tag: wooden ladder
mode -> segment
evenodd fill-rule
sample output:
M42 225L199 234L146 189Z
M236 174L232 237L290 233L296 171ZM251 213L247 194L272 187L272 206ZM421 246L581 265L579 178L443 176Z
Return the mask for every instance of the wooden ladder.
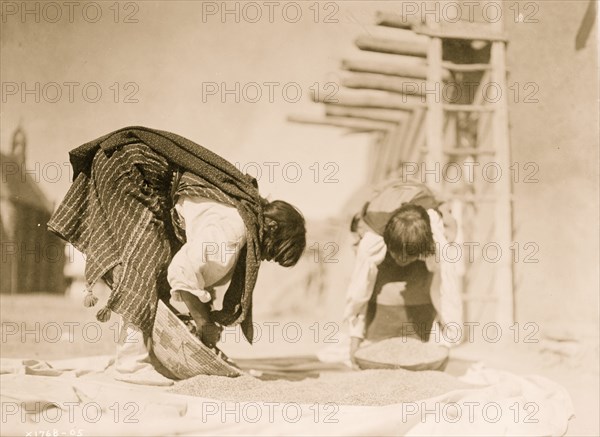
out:
M426 168L434 168L438 163L442 167L458 156L468 156L477 161L481 155L493 155L495 162L504 174L495 184L491 200L494 202L493 225L493 240L502 249L502 255L495 265L494 279L491 285L495 304L495 314L494 321L504 327L510 326L515 320L514 301L514 289L512 261L509 251L512 241L512 206L510 168L510 150L506 74L506 38L503 34L503 25L502 20L484 25L490 29L480 26L449 26L446 30L438 23L426 23L415 28L415 32L430 36L427 51L427 85L429 90L442 82L443 69L453 71L488 71L483 77L488 78L502 94L492 102L481 103L482 96L478 94L478 99L471 104L462 105L454 104L445 104L438 94L427 94L427 112L425 158ZM475 147L465 148L448 148L445 144L445 128L448 115L454 112L490 112L491 120L491 145L486 148ZM491 45L490 62L482 64L454 64L443 61L442 44L445 38L451 39L480 40L489 41ZM468 201L482 202L486 200L478 197L472 199L459 199L463 202ZM429 180L428 184L435 185L437 181ZM438 178L442 185L446 178ZM455 205L461 208L461 202Z

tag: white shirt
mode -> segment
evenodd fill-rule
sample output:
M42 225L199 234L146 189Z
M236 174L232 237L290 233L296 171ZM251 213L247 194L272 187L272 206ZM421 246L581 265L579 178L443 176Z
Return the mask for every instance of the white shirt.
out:
M205 303L215 299L213 287L225 284L231 279L240 251L246 242L246 235L244 222L235 207L216 202L207 198L197 197L192 198L181 197L175 207L177 212L181 218L185 228L186 242L174 256L168 268L168 281L171 287L171 297L177 301L181 301L180 291L186 291L196 296Z
M383 237L368 229L360 241L357 250L355 265L347 292L346 306L344 317L349 323L349 336L363 338L365 331L365 319L368 303L372 295L378 270L378 265L384 260L386 253L386 247ZM447 261L439 254L426 258L425 262L428 270L434 273L430 291L432 302L437 312L437 320L433 328L432 332L436 329L446 329L444 335L431 335L430 339L449 346L445 339L453 339L461 336L459 331L462 326L462 303L458 286L458 277L455 264ZM444 234L444 224L438 213L433 210L427 210L429 216L436 249L445 246L448 242Z

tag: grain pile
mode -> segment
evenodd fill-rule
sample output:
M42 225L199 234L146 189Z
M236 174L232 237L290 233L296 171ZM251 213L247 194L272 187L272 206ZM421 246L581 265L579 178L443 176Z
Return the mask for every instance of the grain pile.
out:
M415 366L424 363L431 363L443 360L447 357L448 353L446 348L432 344L428 344L416 339L408 337L399 337L395 338L391 338L377 342L359 349L356 354L356 358L395 366Z
M317 378L309 378L299 381L277 380L263 381L247 375L234 378L200 375L177 383L171 391L175 393L228 401L241 401L292 402L309 404L320 403L335 403L341 405L379 406L414 401L440 395L456 389L462 389L469 386L456 378L442 372L432 371L414 372L402 369L394 370L385 369L348 372L337 372L323 373Z

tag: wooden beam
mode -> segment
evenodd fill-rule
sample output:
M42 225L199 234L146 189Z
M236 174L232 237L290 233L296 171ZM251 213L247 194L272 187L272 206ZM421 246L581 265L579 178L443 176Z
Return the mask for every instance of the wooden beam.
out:
M506 75L506 58L505 54L506 44L501 40L492 42L491 53L491 81L498 85L502 92L498 101L493 104L495 110L492 116L492 147L496 149L495 160L503 170L508 173L510 165L510 148L509 129ZM511 256L502 256L496 265L494 289L498 296L496 316L500 326L510 326L514 321L514 286ZM493 184L497 198L494 213L494 220L495 240L503 250L510 247L513 238L512 231L511 177L502 178L498 183ZM504 26L501 20L491 25L499 33Z
M341 78L341 84L346 87L356 89L370 89L388 91L408 95L422 96L425 90L424 87L425 83L422 79L397 77L383 74L365 73L358 73L350 72Z
M479 85L475 93L472 103L472 105L480 106L484 104L485 100L484 95L486 94L482 90L483 87L487 85L490 80L491 70L491 64L489 70L484 70L480 80Z
M332 103L347 106L351 106L392 109L405 110L412 110L418 107L426 106L421 97L412 96L382 91L370 90L346 90L342 89L328 98L324 93L319 93L311 92L311 98L314 102L321 103Z
M286 120L297 123L299 123L332 126L352 129L364 131L388 131L394 128L395 124L387 122L351 117L340 117L328 116L324 117L320 116L296 115L289 115Z
M427 149L426 162L427 168L432 169L442 168L445 163L445 157L442 152L444 135L444 114L441 91L442 84L441 73L442 69L441 65L442 59L442 40L434 37L429 39L427 58L428 65L427 86L427 90L440 89L440 93L431 93L427 95L426 145ZM442 181L438 176L436 171L432 179L430 174L426 174L426 182L439 187Z
M427 57L427 44L426 40L408 41L385 38L374 37L369 35L364 35L357 38L355 41L356 46L361 50L377 52L422 57Z
M425 154L422 152L422 148L425 147L426 141L426 127L425 129L427 115L425 109L423 109L421 117L421 124L416 136L414 140L414 146L415 150L407 157L414 162L422 162Z
M413 29L417 34L444 39L476 40L479 41L502 41L506 42L508 39L505 33L500 33L493 31L489 25L485 24L459 22L461 23L454 23L434 29L434 28L424 25L418 25L413 27Z
M483 106L484 102L484 93L482 87L488 83L490 79L491 69L491 64L489 69L484 70L480 80L479 85L476 91L473 99L472 106ZM471 112L468 118L474 122L479 122L475 119L481 114L477 112Z
M375 20L378 25L396 28L407 29L411 29L415 25L417 25L421 23L419 19L412 17L406 17L400 14L389 12L377 11Z
M325 104L326 114L329 116L336 116L353 117L395 123L399 123L407 119L407 113L408 112L394 109L371 108L365 107L355 107L332 104Z
M458 115L454 113L446 113L444 122L443 143L443 151L456 148L459 140L458 135ZM451 187L455 189L455 186Z
M427 63L420 59L418 63L413 62L407 63L398 62L396 59L388 61L372 60L357 60L343 59L341 65L342 69L349 71L380 74L406 77L411 78L426 79L427 71ZM451 73L445 68L442 74L442 79L446 81L451 80Z

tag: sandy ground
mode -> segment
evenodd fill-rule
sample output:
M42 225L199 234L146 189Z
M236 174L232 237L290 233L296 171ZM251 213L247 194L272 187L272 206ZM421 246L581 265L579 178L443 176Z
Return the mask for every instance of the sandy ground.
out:
M106 324L95 321L96 308L88 309L83 307L80 301L47 295L25 296L12 296L0 295L1 353L2 358L26 358L53 359L114 353L117 321L115 316ZM536 374L544 376L563 385L572 396L576 415L571 421L567 435L574 436L589 435L600 436L600 425L598 415L600 408L599 355L597 334L590 330L584 330L575 349L560 353L551 350L547 341L541 338L536 344L503 340L495 344L482 341L464 344L452 351L452 361L447 370L451 373L460 374L470 362L482 361L489 367L504 369L521 375ZM252 347L234 330L226 331L221 348L231 356L243 358L313 354L324 348L334 349L342 345L343 333L338 324L330 321L312 320L306 317L290 319L276 318L268 319L264 318L255 321L261 335Z

